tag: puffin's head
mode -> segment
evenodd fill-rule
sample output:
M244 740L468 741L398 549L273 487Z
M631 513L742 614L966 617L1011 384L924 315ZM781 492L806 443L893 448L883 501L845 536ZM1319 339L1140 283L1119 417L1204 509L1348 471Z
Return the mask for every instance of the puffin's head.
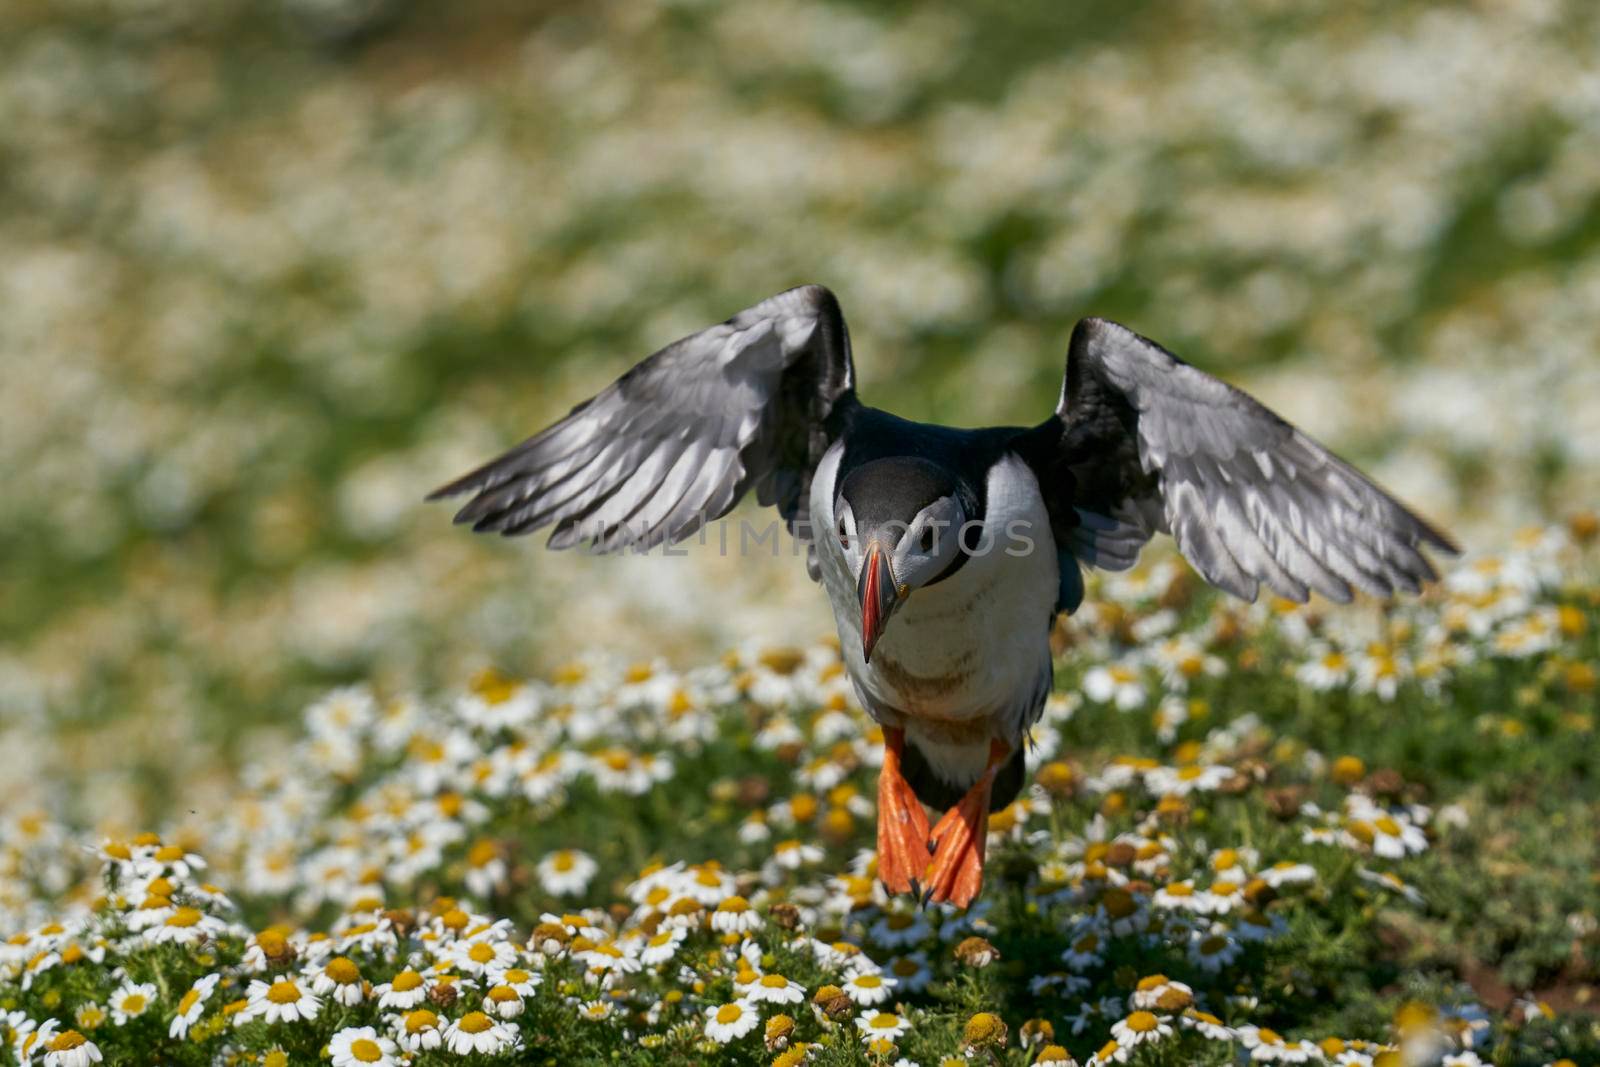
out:
M877 459L855 469L841 482L834 505L836 526L831 535L838 538L853 574L862 611L862 656L867 662L891 615L915 590L948 576L964 561L963 530L971 542L973 520L980 518L978 497L958 474L917 456Z

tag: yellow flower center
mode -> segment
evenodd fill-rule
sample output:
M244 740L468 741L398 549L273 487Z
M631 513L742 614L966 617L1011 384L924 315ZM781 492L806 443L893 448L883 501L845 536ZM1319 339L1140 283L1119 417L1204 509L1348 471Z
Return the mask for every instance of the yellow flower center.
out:
M552 861L552 866L554 870L565 873L570 871L575 867L576 863L575 857L571 852L565 851L560 851L555 854Z
M759 985L769 988L787 988L788 984L788 980L784 976L776 974L769 974L761 977Z
M415 989L423 985L423 979L420 974L412 970L407 970L396 975L391 984L391 988L397 992L407 992Z
M873 974L863 974L854 979L853 983L857 988L866 989L875 989L882 987L882 979L879 975Z
M733 1023L742 1018L744 1011L739 1004L726 1004L719 1008L715 1016L717 1023L725 1025Z
M1180 882L1171 884L1166 887L1166 892L1171 896L1185 897L1192 896L1194 892L1192 885Z
M487 1032L493 1025L492 1020L485 1014L481 1012L470 1012L461 1019L458 1025L460 1030L473 1034Z
M185 928L195 926L201 921L202 915L200 911L191 907L180 907L165 922L165 926Z
M498 985L491 988L488 992L488 999L498 1004L508 1003L520 999L518 993L508 986Z
M1388 816L1382 816L1375 820L1375 826L1383 833L1390 836L1400 836L1401 832L1401 828L1397 822L1392 818Z
M383 1057L383 1051L377 1043L369 1039L361 1038L352 1042L350 1049L351 1055L357 1060L364 1063L372 1063L381 1061Z
M183 851L181 847L177 845L166 845L157 850L154 857L157 861L164 863L174 862L183 858Z
M191 989L183 995L177 1007L177 1014L181 1015L185 1014L193 1008L198 1001L200 995L198 990Z
M485 964L495 959L495 952L492 946L487 943L481 942L472 946L468 954L469 958L478 964Z
M899 1017L892 1013L878 1013L871 1019L869 1024L872 1029L892 1029L897 1027L899 1023Z
M325 974L336 983L343 985L353 984L360 980L360 973L356 964L346 957L339 956L332 959L325 967Z
M738 896L732 896L723 900L717 910L724 913L743 913L750 910L750 905L745 898Z
M145 996L135 993L124 998L121 1004L122 1011L126 1014L135 1015L143 1012L147 1002Z
M1138 1033L1148 1033L1156 1030L1158 1025L1158 1019L1153 1013L1143 1010L1134 1012L1127 1017L1126 1022L1129 1029Z
M301 998L302 994L296 983L290 980L279 980L272 985L267 994L267 999L273 1003L280 1004L290 1004L298 1002Z
M1108 915L1114 918L1125 918L1132 915L1136 910L1136 904L1131 894L1124 890L1118 889L1110 889L1105 892L1102 901Z
M524 983L530 980L531 974L525 970L513 968L504 972L503 979L508 985L515 985Z
M62 1052L78 1048L86 1044L87 1040L82 1034L75 1030L67 1030L55 1036L49 1043L49 1049L54 1052Z
M414 1034L437 1027L438 1019L435 1013L427 1009L419 1009L407 1014L404 1019L404 1024L408 1033Z

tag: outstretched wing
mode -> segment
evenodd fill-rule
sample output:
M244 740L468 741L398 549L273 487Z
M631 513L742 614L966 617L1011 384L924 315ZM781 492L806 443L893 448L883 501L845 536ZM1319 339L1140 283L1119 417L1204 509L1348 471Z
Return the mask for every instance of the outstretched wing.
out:
M1403 590L1413 592L1437 576L1421 548L1457 552L1453 543L1354 469L1253 398L1185 363L1158 345L1110 321L1086 318L1073 331L1060 401L1052 418L1026 434L1018 448L1033 465L1050 508L1057 543L1085 564L1118 570L1131 566L1143 544L1157 531L1171 533L1183 554L1208 582L1245 599L1255 600L1261 582L1284 598L1303 603L1312 590L1344 603L1356 588L1380 596Z
M560 421L483 466L431 493L429 499L475 493L454 520L509 536L554 526L548 545L558 549L586 542L603 552L688 538L705 522L725 515L752 484L762 504L776 504L792 527L803 522L811 472L855 404L853 368L845 323L834 295L822 286L804 286L786 291L654 353Z

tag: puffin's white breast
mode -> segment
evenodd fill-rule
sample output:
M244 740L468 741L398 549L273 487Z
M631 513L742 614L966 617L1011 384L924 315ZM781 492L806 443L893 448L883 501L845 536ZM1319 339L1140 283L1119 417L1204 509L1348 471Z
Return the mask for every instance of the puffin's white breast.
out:
M1058 559L1035 475L1019 457L1006 456L989 471L986 488L987 550L980 550L949 578L913 592L889 621L868 664L861 656L860 609L848 563L832 531L834 488L842 446L835 444L819 465L812 482L811 515L817 537L821 577L832 606L845 665L868 711L898 713L908 731L939 743L986 752L989 736L1001 736L1015 745L1036 711L1051 668L1048 635L1058 591Z

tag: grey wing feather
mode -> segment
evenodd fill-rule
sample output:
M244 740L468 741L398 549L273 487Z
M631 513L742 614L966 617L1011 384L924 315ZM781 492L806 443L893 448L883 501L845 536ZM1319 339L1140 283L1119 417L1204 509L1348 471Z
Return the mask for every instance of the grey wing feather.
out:
M554 526L548 545L557 550L586 542L601 551L648 547L692 536L704 522L725 515L753 483L763 503L775 503L792 528L802 532L810 474L855 400L848 334L835 297L822 286L804 286L781 293L653 354L559 422L479 468L431 493L429 499L474 493L455 521L509 536Z
M1172 534L1185 557L1209 582L1245 599L1255 599L1262 583L1289 600L1304 602L1312 590L1343 603L1358 589L1380 596L1415 590L1437 576L1421 549L1457 552L1454 543L1347 464L1251 397L1183 362L1156 344L1112 322L1087 318L1074 331L1057 415L1030 433L1025 451L1038 472L1062 540L1083 563L1117 570L1132 564L1142 544L1158 531Z

